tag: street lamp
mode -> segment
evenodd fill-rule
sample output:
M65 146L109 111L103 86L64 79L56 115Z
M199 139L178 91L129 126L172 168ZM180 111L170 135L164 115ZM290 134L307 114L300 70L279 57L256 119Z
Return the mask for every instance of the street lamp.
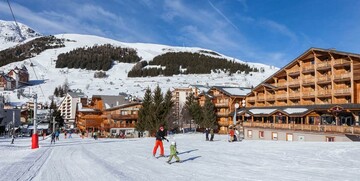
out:
M234 106L235 108L234 112L233 121L234 127L236 124L236 112L238 107L239 109L239 105L237 102Z

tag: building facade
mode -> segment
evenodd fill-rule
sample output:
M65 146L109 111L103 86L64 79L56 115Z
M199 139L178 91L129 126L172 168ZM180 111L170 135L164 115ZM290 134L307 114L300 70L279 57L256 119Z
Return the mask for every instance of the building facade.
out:
M85 104L86 104L87 100L87 97L82 93L72 92L68 92L66 95L58 108L58 111L60 111L60 113L64 120L64 123L65 129L71 129L75 128L75 123L77 108L78 103Z
M262 128L274 133L276 139L291 140L301 140L302 136L292 139L278 137L273 130L284 130L288 131L289 138L293 136L290 132L303 132L307 135L320 136L323 141L338 141L351 140L352 134L360 134L359 122L360 108L360 55L356 54L328 49L311 48L257 86L246 96L246 107L236 114L242 119L246 134L248 130L251 136L246 138L254 139L254 134L250 133L252 130ZM258 139L263 133L259 129L255 135ZM308 136L305 140L319 140ZM334 138L339 134L346 138ZM309 132L315 133L317 134L309 134Z

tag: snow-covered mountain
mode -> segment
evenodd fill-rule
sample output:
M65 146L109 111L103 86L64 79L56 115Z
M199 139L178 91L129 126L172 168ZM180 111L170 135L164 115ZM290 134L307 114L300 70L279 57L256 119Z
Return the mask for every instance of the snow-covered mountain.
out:
M41 34L35 31L29 27L21 23L18 23L20 30L20 32L14 21L6 21L0 20L0 50L2 50L13 46L27 39L28 39L41 36Z
M71 89L79 89L88 96L103 94L116 95L122 92L130 94L139 97L143 97L146 88L149 87L153 90L158 84L164 92L175 87L187 87L190 85L206 85L211 86L215 85L232 86L245 86L243 87L255 86L278 70L275 66L246 62L251 67L255 67L262 70L261 72L253 72L247 75L243 73L238 74L234 74L230 76L226 73L217 73L197 75L179 75L168 77L161 76L157 77L150 77L128 78L127 74L135 64L128 63L116 63L111 69L106 72L108 78L94 78L95 71L80 69L55 68L56 61L59 54L68 52L76 48L85 47L90 47L96 45L110 44L114 46L128 47L135 49L140 57L144 60L150 61L156 56L169 52L196 52L206 54L210 56L217 56L206 52L213 52L215 51L200 48L188 47L178 47L155 44L139 43L126 43L106 38L91 35L69 34L60 34L54 36L65 40L65 47L47 50L34 57L22 61L9 64L0 68L0 71L6 72L16 66L20 67L24 64L29 71L31 86L24 87L26 93L36 92L38 95L39 102L46 103L50 102L49 98L54 92L55 87L61 86L67 81ZM13 91L3 91L6 101L21 104L29 100L22 97L20 99L16 96L17 90ZM217 53L219 57L243 63L243 61ZM4 48L4 44L0 44L0 50ZM14 27L13 31L17 31ZM12 33L8 32L9 36Z

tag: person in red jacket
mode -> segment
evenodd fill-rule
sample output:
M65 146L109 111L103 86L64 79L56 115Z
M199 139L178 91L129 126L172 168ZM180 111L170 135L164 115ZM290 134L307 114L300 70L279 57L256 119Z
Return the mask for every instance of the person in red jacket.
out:
M165 138L165 133L163 125L162 127L161 125L159 129L156 133L156 140L155 145L153 149L153 156L157 155L156 154L156 152L159 146L160 146L160 156L164 156L164 149L162 140L166 140L168 143L168 139Z
M230 128L229 134L230 136L230 140L228 141L233 142L234 140L234 135L235 133L233 128Z

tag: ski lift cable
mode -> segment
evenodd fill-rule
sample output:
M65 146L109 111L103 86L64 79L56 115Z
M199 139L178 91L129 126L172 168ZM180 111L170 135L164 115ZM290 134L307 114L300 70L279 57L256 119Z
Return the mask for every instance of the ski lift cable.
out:
M15 17L11 6L9 0L7 0L7 2L11 12L13 18L18 31L21 39L20 41L22 41L20 42L24 41L25 38L22 36L21 30L17 22Z
M34 66L31 66L37 80L39 80L39 79L34 68ZM39 84L39 87L43 96L44 98L45 96L45 95L41 86L41 84ZM33 64L33 61L32 63L31 58L29 58L30 63Z

